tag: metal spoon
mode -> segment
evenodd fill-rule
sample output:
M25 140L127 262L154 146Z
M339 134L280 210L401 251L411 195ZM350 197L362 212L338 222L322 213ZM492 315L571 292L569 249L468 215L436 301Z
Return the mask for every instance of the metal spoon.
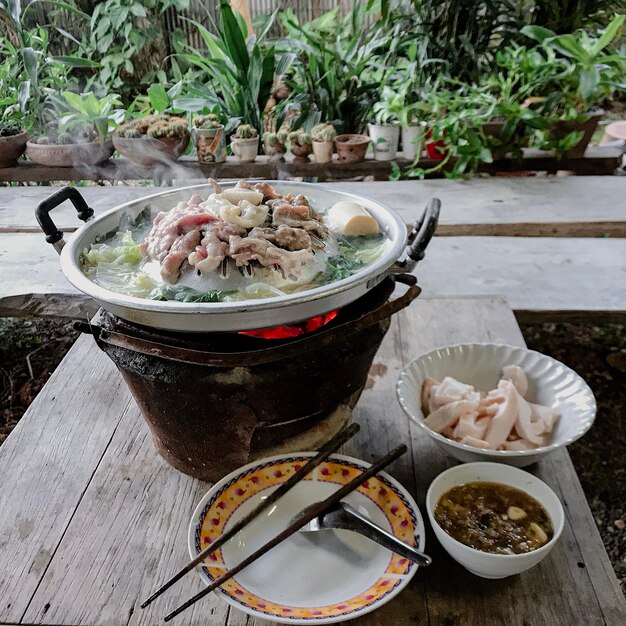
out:
M340 502L324 514L317 517L301 528L299 532L315 532L324 530L343 529L356 532L378 543L391 551L412 561L421 566L427 566L431 564L432 560L429 556L403 542L387 531L372 522L345 502Z

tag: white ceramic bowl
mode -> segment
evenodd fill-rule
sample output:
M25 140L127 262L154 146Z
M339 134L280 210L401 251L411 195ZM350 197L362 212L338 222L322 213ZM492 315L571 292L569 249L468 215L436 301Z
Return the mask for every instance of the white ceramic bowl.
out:
M400 405L412 421L421 428L450 455L463 462L482 461L495 461L519 467L527 466L551 451L569 444L581 437L592 426L596 412L596 402L592 391L583 379L574 371L553 358L528 349L506 345L482 344L461 344L436 349L413 360L401 372L397 385L397 395ZM448 375L486 392L496 387L503 367L512 364L518 365L526 372L529 382L527 397L530 401L554 408L561 415L549 445L531 450L518 451L481 449L454 441L434 432L424 424L424 416L421 409L421 391L423 382L428 376L438 381Z
M483 578L498 579L521 573L536 565L548 555L560 537L564 524L564 513L561 503L553 491L545 483L526 471L496 463L469 463L456 466L443 472L431 483L426 496L427 513L436 536L448 554L469 571ZM509 555L487 553L467 546L448 535L434 519L434 510L441 496L455 486L474 481L499 482L522 490L536 499L544 508L551 519L554 531L552 539L545 545L528 553Z

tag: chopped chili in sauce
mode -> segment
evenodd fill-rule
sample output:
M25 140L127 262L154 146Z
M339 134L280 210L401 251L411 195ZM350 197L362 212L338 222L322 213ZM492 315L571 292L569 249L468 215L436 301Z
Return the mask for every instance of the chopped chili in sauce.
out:
M551 520L548 514L537 500L522 490L499 483L483 481L478 481L456 486L444 494L438 502L434 512L435 519L444 531L455 539L468 546L485 552L503 554L518 554L532 551L548 543L554 534Z

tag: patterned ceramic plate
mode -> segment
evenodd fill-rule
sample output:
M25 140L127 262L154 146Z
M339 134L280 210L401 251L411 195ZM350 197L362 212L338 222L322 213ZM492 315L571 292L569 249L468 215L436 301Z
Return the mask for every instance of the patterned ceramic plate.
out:
M417 570L417 566L362 536L344 529L311 533L297 533L276 547L222 586L217 592L230 604L253 616L291 624L326 624L355 618L380 607L406 586ZM254 507L276 487L301 467L313 453L294 453L261 460L238 469L216 484L202 499L192 517L189 534L189 548L192 558ZM273 506L212 555L199 569L204 580L208 583L239 562L287 527L294 515L311 503L326 498L341 485L347 483L369 465L365 462L341 455L333 455ZM392 532L400 539L424 550L424 527L421 515L413 499L401 485L387 474L381 472L344 500L367 513L372 521Z

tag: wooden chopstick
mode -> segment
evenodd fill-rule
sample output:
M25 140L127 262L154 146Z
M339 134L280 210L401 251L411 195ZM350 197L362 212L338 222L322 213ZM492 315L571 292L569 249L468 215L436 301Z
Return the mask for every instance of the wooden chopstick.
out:
M276 489L255 508L209 546L200 552L196 557L141 604L141 609L145 608L158 597L203 561L213 552L218 549L249 523L273 504L332 454L338 450L340 446L357 433L360 428L358 424L353 423L343 429L328 442L320 448L319 452Z
M288 527L234 567L216 579L207 587L170 613L163 619L167 622L213 591L270 550L295 533L309 522L323 513L342 499L403 454L407 449L406 445L402 444L377 461L361 474L336 491L327 498L304 509Z

